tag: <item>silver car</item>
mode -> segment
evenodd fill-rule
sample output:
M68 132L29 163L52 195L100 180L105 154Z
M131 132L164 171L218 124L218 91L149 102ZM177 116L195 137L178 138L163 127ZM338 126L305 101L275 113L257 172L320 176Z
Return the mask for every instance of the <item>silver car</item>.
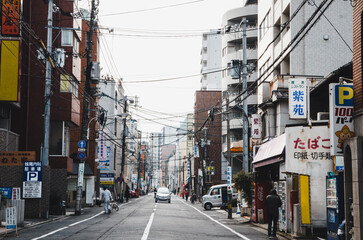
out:
M157 192L156 194L155 201L155 202L162 201L168 201L169 204L171 201L171 195L168 188L164 187L160 187Z

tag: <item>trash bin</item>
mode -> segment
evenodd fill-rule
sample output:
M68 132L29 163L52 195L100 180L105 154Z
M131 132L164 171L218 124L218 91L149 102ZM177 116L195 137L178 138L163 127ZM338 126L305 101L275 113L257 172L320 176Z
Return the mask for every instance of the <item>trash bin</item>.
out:
M264 224L264 218L263 209L258 209L257 211L258 219L258 223L263 224Z

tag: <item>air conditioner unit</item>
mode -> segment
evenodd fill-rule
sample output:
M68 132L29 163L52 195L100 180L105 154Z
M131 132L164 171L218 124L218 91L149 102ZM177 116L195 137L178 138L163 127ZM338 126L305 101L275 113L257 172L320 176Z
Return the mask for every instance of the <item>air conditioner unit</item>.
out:
M318 122L320 120L329 120L329 112L318 112L317 114L317 118Z

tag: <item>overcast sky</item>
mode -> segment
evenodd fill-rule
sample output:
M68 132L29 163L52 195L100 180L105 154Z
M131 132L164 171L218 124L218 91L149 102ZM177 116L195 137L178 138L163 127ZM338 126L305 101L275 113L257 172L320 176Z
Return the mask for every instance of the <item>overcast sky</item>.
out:
M141 109L133 114L139 123L139 128L144 132L159 132L164 125L156 123L160 122L167 125L179 126L179 122L185 118L187 113L193 113L195 91L200 89L200 76L169 81L156 81L149 83L141 83L140 81L161 79L192 75L200 73L200 53L202 41L201 33L221 27L222 16L225 12L242 4L242 0L230 0L226 1L218 0L137 0L100 0L99 23L103 28L103 37L101 37L101 56L102 74L108 73L117 78L122 77L124 81L124 86L127 96L138 96ZM90 1L82 0L79 7L87 8ZM180 118L171 117L171 115L183 116ZM109 33L107 29L113 29L113 33ZM154 121L148 121L142 118L148 118ZM160 120L160 118L167 118L167 120Z

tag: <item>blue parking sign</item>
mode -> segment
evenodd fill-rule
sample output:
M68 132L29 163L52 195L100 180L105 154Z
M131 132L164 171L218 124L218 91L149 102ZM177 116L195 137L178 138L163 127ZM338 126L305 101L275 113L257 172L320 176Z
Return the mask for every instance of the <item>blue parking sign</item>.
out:
M42 181L42 162L24 162L24 170L23 181Z

